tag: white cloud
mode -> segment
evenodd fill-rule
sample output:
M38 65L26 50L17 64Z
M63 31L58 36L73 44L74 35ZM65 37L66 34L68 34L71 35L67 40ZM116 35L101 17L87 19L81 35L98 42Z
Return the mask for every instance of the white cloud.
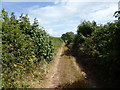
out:
M110 21L114 20L113 15L114 13L117 9L117 2L115 3L106 3L96 2L98 3L92 2L87 3L79 2L60 2L60 0L57 0L57 1L53 3L55 4L50 6L50 5L43 7L38 6L34 6L30 8L27 9L29 15L32 19L36 17L39 21L41 26L42 26L47 30L50 35L55 36L60 36L60 34L61 34L68 31L73 31L75 32L77 30L74 30L76 26L80 23L81 20L94 20L100 23L102 23L106 21Z
M117 10L118 6L115 4L110 4L106 5L106 8L104 9L99 10L90 14L90 16L89 20L95 20L99 22L103 22L104 24L104 21L113 21L114 19L113 15L116 10Z
M63 2L67 2L65 1L74 2L118 2L120 0L83 0L85 1L81 0L1 0L4 2L56 2L54 3Z
M46 32L51 35L57 35L60 34L56 32L52 29L45 29Z

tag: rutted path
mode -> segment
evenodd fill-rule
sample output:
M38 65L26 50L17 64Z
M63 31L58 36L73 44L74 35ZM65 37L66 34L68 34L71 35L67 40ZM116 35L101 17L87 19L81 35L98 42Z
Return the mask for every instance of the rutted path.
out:
M86 88L91 87L89 88L94 88L97 86L89 79L88 81L88 78L86 74L83 70L82 67L81 67L76 63L76 59L73 57L68 49L68 48L63 45L62 45L60 49L59 49L57 54L54 59L54 62L51 64L54 64L50 66L49 71L45 78L37 87L42 88L65 88L63 87L68 88Z
M59 66L60 61L62 53L63 53L63 49L64 45L62 45L60 49L59 49L57 54L54 59L54 61L55 61L53 66L52 66L48 75L47 74L48 81L46 85L45 84L45 88L54 88L58 86L59 84L59 80L60 82L59 77L60 77L58 72Z

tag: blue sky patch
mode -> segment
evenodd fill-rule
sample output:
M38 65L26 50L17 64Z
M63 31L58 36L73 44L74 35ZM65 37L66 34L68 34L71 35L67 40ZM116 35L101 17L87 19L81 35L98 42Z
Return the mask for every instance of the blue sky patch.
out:
M105 23L114 21L115 19L113 16L114 12L118 10L118 3L116 2L71 2L67 1L65 2L4 2L2 3L2 7L3 9L4 7L9 14L10 16L11 12L15 12L15 14L18 18L19 17L21 13L28 14L31 22L33 22L34 18L37 18L39 22L40 26L44 27L44 28L51 36L60 37L63 33L68 32L70 31L75 32L77 31L77 27L82 21L87 20L91 21L95 20L97 23L102 24L100 23L104 24Z

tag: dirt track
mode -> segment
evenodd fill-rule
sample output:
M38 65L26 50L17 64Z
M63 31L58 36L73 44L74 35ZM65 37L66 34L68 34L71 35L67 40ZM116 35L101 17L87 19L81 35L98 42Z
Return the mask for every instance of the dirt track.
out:
M44 81L40 81L40 83L35 85L34 88L96 88L96 85L93 83L92 82L89 78L89 81L88 78L87 74L83 71L82 67L76 63L76 59L72 56L68 48L63 45L62 44L61 49L60 47L56 55L52 64L53 65L50 65L49 71L46 76L43 80Z

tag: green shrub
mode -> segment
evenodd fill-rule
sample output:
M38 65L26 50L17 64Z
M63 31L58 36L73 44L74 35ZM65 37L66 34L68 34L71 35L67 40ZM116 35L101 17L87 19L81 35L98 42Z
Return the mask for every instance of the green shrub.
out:
M1 17L2 15L2 87L7 88L16 88L18 83L17 83L16 79L20 79L27 73L32 73L34 69L33 68L38 65L39 65L40 61L44 61L48 62L52 60L54 52L54 48L52 43L49 38L49 35L43 29L39 28L39 25L37 20L35 18L33 24L31 24L29 20L28 15L23 15L22 13L19 19L18 18L17 20L13 12L11 15L11 17L10 18L4 8L2 11Z

